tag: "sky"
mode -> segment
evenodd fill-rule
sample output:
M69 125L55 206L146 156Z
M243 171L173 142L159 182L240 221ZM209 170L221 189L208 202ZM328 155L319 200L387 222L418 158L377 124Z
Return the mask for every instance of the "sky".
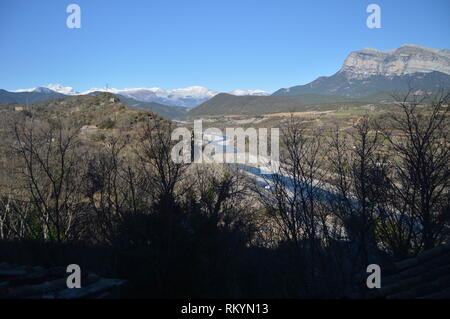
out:
M73 87L79 91L108 86L113 88L156 87L171 89L197 85L224 92L236 89L261 89L272 92L278 89L307 83L321 76L329 76L338 71L350 51L371 47L383 50L395 48L407 43L442 49L450 49L450 0L376 0L314 1L292 0L186 0L182 1L160 0L67 0L0 0L0 88L11 90L35 87L55 83ZM373 2L381 7L381 29L369 29L366 24L367 6ZM81 9L81 28L69 29L66 24L68 4L78 4Z

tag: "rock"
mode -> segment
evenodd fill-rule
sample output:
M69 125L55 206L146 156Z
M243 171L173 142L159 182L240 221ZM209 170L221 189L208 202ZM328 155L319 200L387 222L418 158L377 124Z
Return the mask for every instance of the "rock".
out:
M390 77L395 76L399 76L416 73L428 73L436 71L450 75L450 50L442 50L406 44L396 49L383 51L370 48L359 51L352 52L345 61L343 66L339 72L344 74L349 79L362 79L376 75L380 75Z

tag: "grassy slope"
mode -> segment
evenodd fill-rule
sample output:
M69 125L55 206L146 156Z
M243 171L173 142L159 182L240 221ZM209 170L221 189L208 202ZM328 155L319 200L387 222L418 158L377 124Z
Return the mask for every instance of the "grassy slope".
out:
M292 97L270 96L263 97L257 96L235 96L223 93L216 96L210 100L191 110L187 113L187 117L191 118L203 116L232 115L258 115L283 112L301 112L311 110L327 110L338 109L344 107L357 107L368 103L365 101L355 101L341 96L337 96L313 94L308 94Z

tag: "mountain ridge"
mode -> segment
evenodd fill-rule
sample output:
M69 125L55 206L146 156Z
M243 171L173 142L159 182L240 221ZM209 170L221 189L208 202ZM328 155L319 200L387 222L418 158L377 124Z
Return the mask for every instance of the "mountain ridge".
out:
M201 86L194 86L169 90L158 88L127 88L123 89L107 88L92 88L83 92L77 92L74 88L65 86L58 84L48 84L50 85L27 89L21 89L14 91L8 91L12 93L43 93L44 91L48 93L57 93L70 96L77 95L87 95L96 92L104 92L121 95L142 102L154 102L171 106L195 107L215 96L216 95L221 93ZM272 94L262 90L248 90L239 89L228 92L233 95L242 96L248 95L265 96Z
M450 50L429 48L410 44L407 44L395 49L383 51L371 48L352 52L348 55L339 71L330 76L322 76L309 83L281 89L274 92L272 96L293 96L307 93L340 95L357 98L373 94L382 91L404 91L410 87L421 90L433 91L450 84Z

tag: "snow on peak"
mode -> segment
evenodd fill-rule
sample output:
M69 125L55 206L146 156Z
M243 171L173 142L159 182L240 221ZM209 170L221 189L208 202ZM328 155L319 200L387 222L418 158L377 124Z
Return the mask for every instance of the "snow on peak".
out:
M78 93L73 87L65 86L58 84L50 84L45 87L51 90L62 94L69 95L77 95Z
M239 89L235 90L228 93L233 95L240 96L267 96L272 94L266 91L257 89L253 90L244 90Z
M92 88L88 90L83 92L79 93L79 95L87 95L96 92L110 92L108 93L118 94L119 90L112 88Z
M191 87L168 90L159 88L130 88L120 89L110 88L106 89L96 88L91 89L80 94L89 94L97 91L104 92L108 92L125 96L125 97L132 98L144 102L155 102L169 105L180 106L193 107L198 105L218 94L219 93L207 88L199 86L193 86Z
M169 94L177 96L184 97L188 96L194 98L210 98L218 94L218 92L209 89L201 86L191 86L191 87L175 89L173 90L168 90Z
M171 90L167 90L159 88L129 88L121 90L109 89L108 92L120 94L140 101L149 102L156 102L165 104L190 107L194 107L210 99L219 93L219 92L200 86L192 86L190 87L173 89ZM230 94L242 96L246 95L265 96L270 95L270 93L262 90L233 90ZM99 89L94 89L98 91Z
M70 87L63 86L59 84L48 84L50 85L26 89L20 89L13 92L33 92L50 93L55 92L67 95L76 95L79 93L74 90L74 88Z
M194 107L210 99L219 93L219 92L200 86L193 86L168 90L154 87L152 88L127 88L123 89L109 88L92 88L79 94L74 88L65 86L58 84L50 84L45 87L41 87L29 89L18 90L14 92L48 92L46 93L56 92L67 95L87 95L96 92L107 92L120 95L143 102L155 102L170 105L177 106ZM244 90L239 89L229 92L229 94L240 96L252 95L257 96L265 96L270 95L270 93L262 90Z

